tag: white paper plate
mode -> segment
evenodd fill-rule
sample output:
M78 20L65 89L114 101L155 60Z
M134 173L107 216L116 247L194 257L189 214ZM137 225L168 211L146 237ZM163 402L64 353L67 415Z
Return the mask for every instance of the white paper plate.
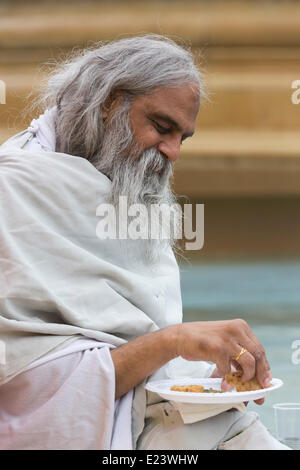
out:
M221 390L221 384L222 380L219 378L208 378L198 379L185 377L169 380L164 380L148 382L145 386L146 390L159 394L163 398L170 401L189 403L215 404L236 403L254 400L261 398L263 398L272 391L281 387L284 383L279 379L273 378L271 382L272 386L268 388L253 391L241 392L236 392L235 388L231 392L217 393L205 393L183 392L173 391L169 389L174 385L203 385L206 389L211 387L216 390Z

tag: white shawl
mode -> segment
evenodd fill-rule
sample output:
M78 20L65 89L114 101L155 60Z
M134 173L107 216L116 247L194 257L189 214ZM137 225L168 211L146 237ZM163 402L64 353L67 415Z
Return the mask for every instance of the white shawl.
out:
M0 339L6 345L6 363L0 365L0 384L4 384L19 373L31 363L49 352L54 352L80 336L86 337L118 346L136 337L182 321L182 312L179 271L172 249L161 253L159 263L153 269L134 256L134 240L100 240L96 234L97 219L96 210L99 204L105 202L111 188L111 181L101 173L86 159L45 149L27 150L26 146L37 132L32 125L29 131L20 132L0 147ZM137 424L133 424L134 440L142 429L147 397L142 386L136 388L133 406L133 417L137 416ZM207 370L208 364L204 363L203 368L201 375Z

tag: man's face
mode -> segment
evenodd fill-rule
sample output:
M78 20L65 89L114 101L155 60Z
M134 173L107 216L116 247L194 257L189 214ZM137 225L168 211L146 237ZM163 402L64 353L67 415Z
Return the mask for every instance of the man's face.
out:
M188 137L192 136L194 132L197 115L199 111L200 101L197 85L187 84L176 88L168 87L161 87L157 89L149 95L137 97L133 102L130 112L130 125L135 141L143 151L154 147L172 163L179 157L181 143Z
M148 95L135 98L132 102L122 103L116 101L110 108L106 123L106 130L97 169L107 175L112 182L109 202L113 203L117 210L120 196L126 196L128 205L141 204L147 209L147 214L151 213L154 205L167 204L172 207L176 202L176 197L171 189L170 182L173 171L173 162L178 158L182 141L193 134L197 115L199 108L199 94L196 87L190 84L175 88L161 87ZM149 261L155 260L160 251L168 244L175 245L175 236L171 235L169 241L152 239L135 241L135 253L140 244L140 258ZM174 227L181 223L179 210L178 216L174 222ZM165 221L156 221L157 229L163 227Z

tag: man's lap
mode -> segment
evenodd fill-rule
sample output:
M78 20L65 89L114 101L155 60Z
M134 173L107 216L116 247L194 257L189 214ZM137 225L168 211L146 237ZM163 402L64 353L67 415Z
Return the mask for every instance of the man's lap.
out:
M164 402L153 406L152 409L148 415L152 416L147 419L145 428L137 443L137 449L154 450L162 449L167 450L185 450L250 449L288 449L273 438L259 420L257 413L253 412L242 413L234 409L222 413L213 417L191 424L184 424L177 410L168 402ZM247 436L246 443L244 437Z

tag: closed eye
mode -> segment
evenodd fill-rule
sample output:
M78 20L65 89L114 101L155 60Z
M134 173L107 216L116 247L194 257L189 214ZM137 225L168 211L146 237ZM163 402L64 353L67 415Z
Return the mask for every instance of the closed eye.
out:
M162 134L166 134L172 132L173 127L165 127L161 125L156 121L155 120L151 120L151 121L154 125L154 126L158 133ZM182 144L184 140L193 135L193 132L182 135L181 144Z
M157 131L161 134L166 134L171 131L171 128L164 127L162 126L158 123L154 121L152 121L154 124Z

